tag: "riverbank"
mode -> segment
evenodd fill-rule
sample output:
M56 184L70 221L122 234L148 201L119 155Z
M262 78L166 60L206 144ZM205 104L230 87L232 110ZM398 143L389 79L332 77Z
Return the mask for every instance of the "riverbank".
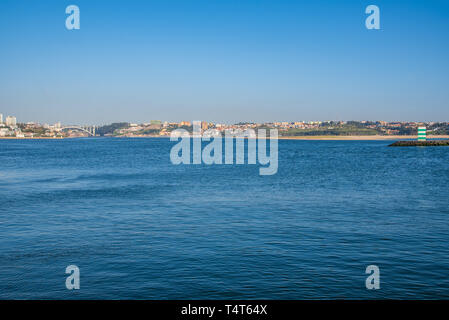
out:
M360 141L367 140L365 141L374 140L417 140L417 136L411 135L400 135L382 136L378 135L362 136L332 136L279 136L278 139L281 140L339 140L356 141ZM118 136L117 138L170 138L170 136ZM449 139L449 135L428 135L427 138L430 139Z
M338 140L353 141L386 140L417 140L417 136L410 135L410 136L403 135L401 136L396 135L388 136L373 135L369 136L290 136L279 136L278 139L281 140ZM0 137L0 140L55 140L75 138L76 137L56 137L58 138L50 137L25 137L21 138L17 137ZM170 136L118 136L116 137L109 137L112 138L170 138ZM428 135L427 138L430 139L449 139L449 135Z
M303 136L283 137L279 137L279 139L284 140L416 140L417 136L412 135L408 136L403 135L401 136L395 135L387 136L374 135L370 136ZM428 135L427 138L430 139L449 139L449 135L444 135L436 136Z
M57 140L64 139L64 137L0 137L0 140Z

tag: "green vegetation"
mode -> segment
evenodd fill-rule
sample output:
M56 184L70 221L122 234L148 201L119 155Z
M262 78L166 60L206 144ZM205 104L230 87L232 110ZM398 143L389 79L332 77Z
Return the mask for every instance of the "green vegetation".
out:
M449 125L447 124L446 124L437 123L427 127L428 134L437 135L449 135Z
M143 130L138 132L139 134L150 135L159 135L160 131L160 129L145 129L147 130Z
M180 126L177 128L175 129L183 129L189 132L189 133L193 133L193 126Z
M112 135L116 129L117 130L127 128L129 127L129 123L125 122L122 122L118 123L111 123L113 124L103 126L96 129L96 133L100 135L101 136L108 135Z
M37 127L39 128L35 128L31 129L32 128L25 128L20 130L24 133L33 133L35 137L40 137L44 135L49 131L47 130L42 127Z
M341 128L330 128L308 129L289 129L286 131L279 132L281 136L353 136L362 135L360 136L367 135L377 135L380 133L374 129L370 129L353 127L347 127Z

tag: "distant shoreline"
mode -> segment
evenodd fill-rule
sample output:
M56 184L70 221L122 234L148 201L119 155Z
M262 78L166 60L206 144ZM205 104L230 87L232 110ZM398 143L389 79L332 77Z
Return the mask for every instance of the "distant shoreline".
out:
M345 140L349 141L376 140L417 140L417 135L399 135L383 136L379 135L359 136L334 136L328 135L330 136L279 136L277 140ZM114 138L171 138L168 136L131 136L129 137L111 137ZM427 138L430 139L449 139L449 135L428 135ZM269 139L269 137L266 138Z
M329 141L334 140L357 141L392 140L416 140L418 136L412 135L395 135L389 136L372 135L368 136L281 136L277 138L280 140L318 140ZM74 137L56 137L58 138L50 137L25 137L21 138L17 137L0 137L0 140L54 140L71 139L76 138ZM168 136L134 136L125 137L121 136L115 137L108 136L103 138L167 138L171 138ZM449 139L449 135L428 135L427 138L430 139ZM84 138L82 137L76 137L77 138Z
M61 137L0 137L0 140L58 140L65 139L67 138Z
M416 140L418 135L395 135L387 136L373 135L371 136L295 136L289 137L285 136L283 137L279 137L280 140L405 140L409 139ZM430 139L449 139L449 135L428 135L427 138Z

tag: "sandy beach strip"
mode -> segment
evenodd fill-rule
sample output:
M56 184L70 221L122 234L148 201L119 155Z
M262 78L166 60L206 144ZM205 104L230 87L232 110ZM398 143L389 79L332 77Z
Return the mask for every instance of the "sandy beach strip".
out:
M417 136L411 135L394 135L389 136L373 135L367 136L294 136L290 137L286 136L280 136L279 139L282 140L417 140ZM438 135L434 136L429 134L426 139L449 139L449 135Z
M65 139L64 137L0 137L0 140L56 140Z

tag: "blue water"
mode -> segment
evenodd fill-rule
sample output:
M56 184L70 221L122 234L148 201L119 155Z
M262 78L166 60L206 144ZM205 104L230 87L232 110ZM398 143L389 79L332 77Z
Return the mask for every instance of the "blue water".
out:
M171 165L169 151L173 143L165 139L121 139L93 138L66 140L0 140L0 298L13 299L207 299L408 298L418 299L449 298L449 148L387 148L387 141L279 141L279 172L273 176L259 176L259 165ZM69 291L65 286L65 267L76 264L81 271L81 289ZM366 290L365 285L365 267L372 264L380 267L380 290Z

